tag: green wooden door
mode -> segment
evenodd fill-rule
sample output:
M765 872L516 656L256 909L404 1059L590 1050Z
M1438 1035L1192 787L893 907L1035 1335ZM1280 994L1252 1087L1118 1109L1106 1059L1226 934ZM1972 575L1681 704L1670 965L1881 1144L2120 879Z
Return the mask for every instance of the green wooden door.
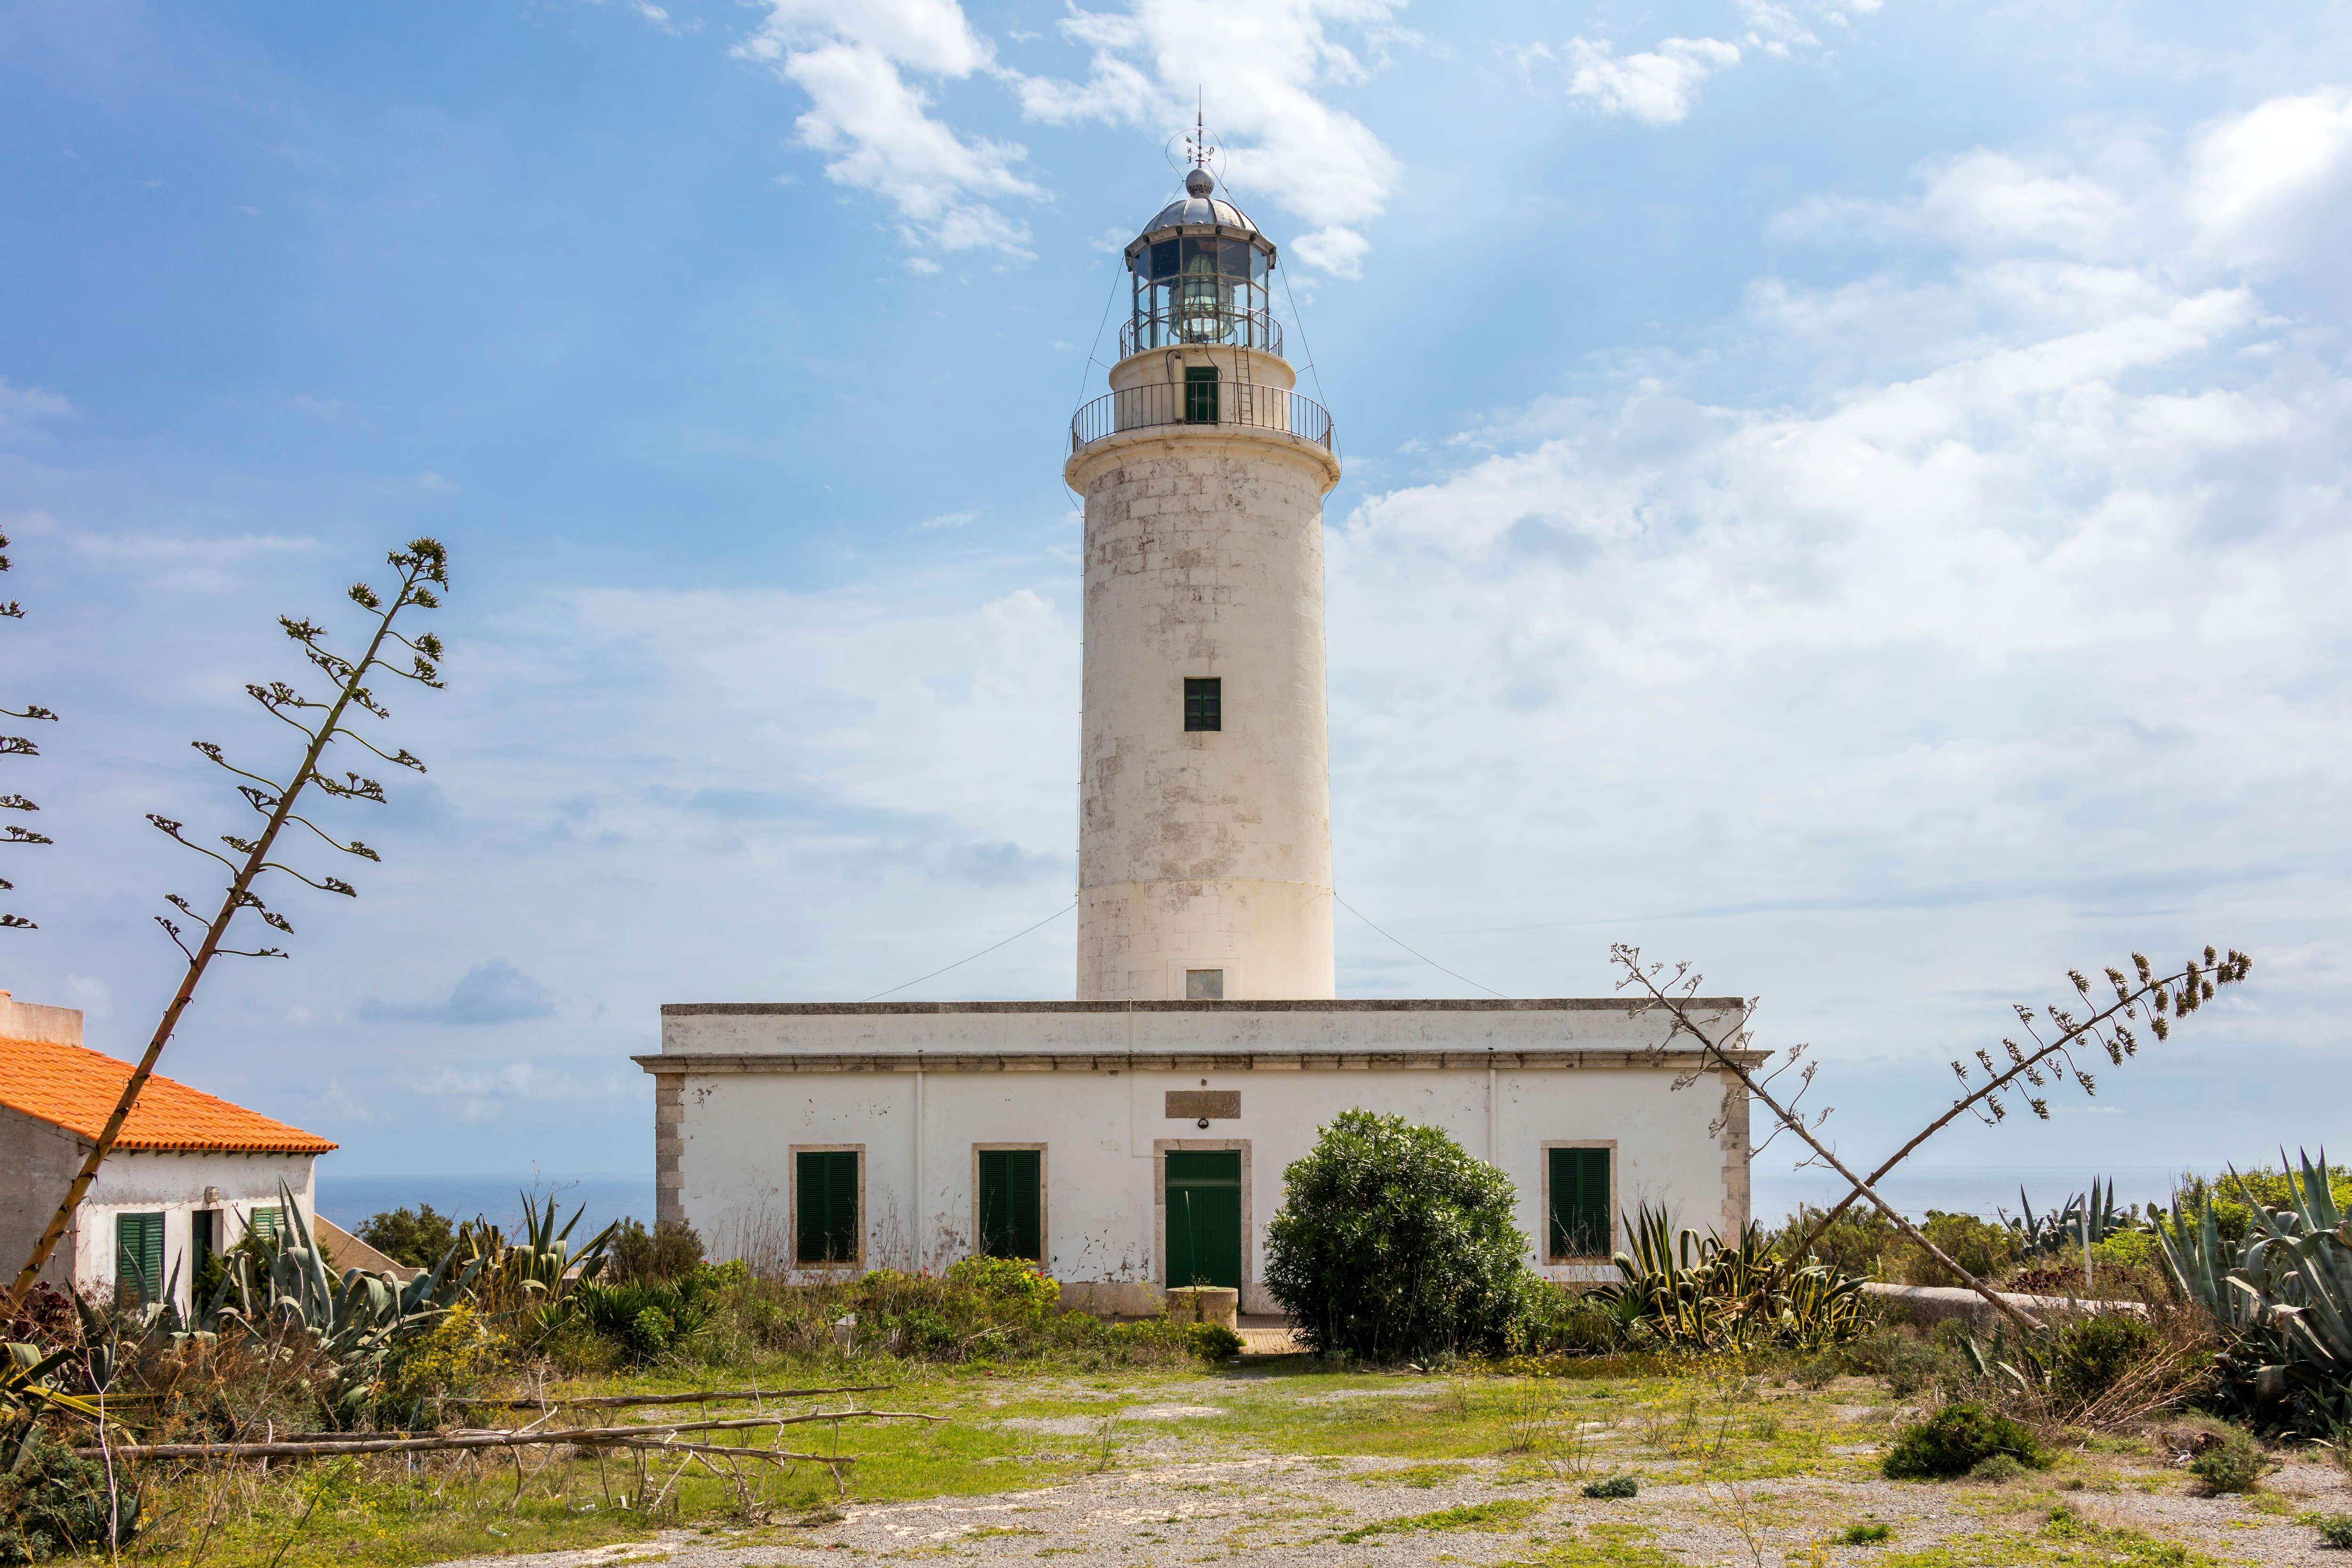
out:
M1171 1151L1166 1156L1165 1184L1168 1265L1166 1282L1171 1288L1202 1285L1239 1288L1243 1241L1240 1159L1239 1151Z

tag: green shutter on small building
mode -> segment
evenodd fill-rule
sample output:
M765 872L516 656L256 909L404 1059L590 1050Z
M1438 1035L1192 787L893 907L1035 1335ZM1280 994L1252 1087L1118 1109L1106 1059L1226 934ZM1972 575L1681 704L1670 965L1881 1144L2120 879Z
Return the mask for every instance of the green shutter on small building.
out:
M985 1150L979 1152L980 1200L980 1249L983 1256L1042 1260L1042 1152L1028 1150Z
M276 1206L257 1206L248 1211L246 1220L247 1234L257 1239L275 1240L280 1237L283 1225L282 1210Z
M796 1260L803 1263L855 1262L858 1254L858 1154L854 1151L802 1152L796 1159Z
M118 1214L117 1218L116 1291L118 1299L139 1306L159 1299L163 1289L164 1216L162 1213Z
M1612 1151L1606 1148L1556 1148L1549 1150L1549 1206L1548 1256L1555 1258L1609 1256L1612 1229L1611 1163Z

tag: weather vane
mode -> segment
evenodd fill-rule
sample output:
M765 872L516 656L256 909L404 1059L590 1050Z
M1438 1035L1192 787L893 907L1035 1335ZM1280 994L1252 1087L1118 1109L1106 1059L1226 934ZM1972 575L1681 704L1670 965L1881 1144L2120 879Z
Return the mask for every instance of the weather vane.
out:
M1216 162L1222 152L1221 147L1208 136L1205 126L1204 106L1205 95L1203 89L1197 103L1195 127L1190 132L1180 132L1169 139L1168 151L1171 164L1187 170L1201 169L1213 178L1218 178ZM1184 152L1182 163L1179 166L1175 154L1175 144L1179 137L1182 139Z

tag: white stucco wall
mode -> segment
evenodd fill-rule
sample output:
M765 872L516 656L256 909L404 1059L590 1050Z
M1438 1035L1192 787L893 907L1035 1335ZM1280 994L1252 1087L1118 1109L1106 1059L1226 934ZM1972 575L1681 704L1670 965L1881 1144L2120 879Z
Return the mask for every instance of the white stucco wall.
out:
M75 1285L85 1293L101 1299L111 1294L116 1284L116 1215L131 1212L164 1214L165 1277L176 1268L175 1299L187 1307L194 1217L200 1210L222 1211L215 1248L225 1248L241 1239L249 1210L280 1205L279 1182L289 1187L307 1224L315 1214L315 1155L193 1152L118 1151L109 1155L78 1212L70 1237Z
M1331 453L1273 430L1158 423L1099 440L1069 459L1065 479L1086 498L1077 993L1080 1000L1181 998L1186 968L1222 969L1225 998L1328 998L1334 994L1321 501L1340 473ZM1276 394L1251 403L1253 419L1288 406L1291 369L1271 353L1200 347L1139 353L1113 368L1110 384L1125 393L1154 381L1179 397L1183 367L1214 363L1224 381L1219 396L1237 408L1252 384ZM1223 728L1212 733L1183 729L1183 680L1212 676L1222 682Z
M1159 1207L1162 1153L1170 1147L1243 1151L1245 1310L1273 1310L1259 1287L1265 1225L1283 1201L1282 1173L1337 1113L1358 1106L1440 1127L1509 1175L1518 1188L1520 1229L1541 1248L1545 1146L1564 1142L1613 1146L1619 1212L1650 1201L1700 1228L1732 1228L1747 1219L1747 1104L1713 1074L1675 1092L1675 1059L1646 1054L1664 1032L1613 1002L1517 1005L1323 1003L1276 1008L1225 1005L992 1004L828 1008L665 1008L663 1054L638 1059L657 1076L667 1111L659 1174L663 1207L693 1222L717 1256L787 1258L794 1151L815 1146L862 1151L865 1267L940 1268L970 1253L979 1147L1031 1144L1044 1149L1047 1268L1065 1283L1137 1287L1100 1293L1106 1305L1137 1310L1167 1281ZM1168 1116L1168 1091L1237 1091L1239 1114L1211 1121ZM1544 1274L1563 1280L1605 1277L1605 1265L1531 1258Z

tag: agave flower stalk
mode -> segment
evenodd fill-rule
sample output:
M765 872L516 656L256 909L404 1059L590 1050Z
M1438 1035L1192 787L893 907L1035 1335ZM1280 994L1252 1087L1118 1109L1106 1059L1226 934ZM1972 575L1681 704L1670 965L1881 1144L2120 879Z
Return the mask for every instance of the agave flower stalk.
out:
M11 822L0 829L0 844L46 846L55 843L48 836ZM27 736L0 735L0 756L38 756L38 744ZM0 708L0 716L32 721L57 721L58 714L41 705L29 703L22 710ZM0 809L26 813L38 812L38 805L20 793L0 795ZM12 912L0 912L0 930L37 930L34 921ZM11 600L0 605L0 617L21 620L26 613L18 602ZM0 573L11 570L11 563L5 554L0 554ZM13 890L13 883L0 877L0 891ZM11 541L0 534L0 552L7 548Z
M2049 1115L2047 1100L2035 1091L2071 1078L2088 1095L2096 1082L2074 1059L2074 1052L2099 1046L2116 1066L2137 1050L2130 1026L2146 1008L2151 1032L2161 1041L2169 1036L2167 1014L2184 1017L2214 995L2216 986L2242 981L2252 960L2233 949L2223 959L2210 946L2176 973L2159 977L2145 957L2136 954L2137 987L2116 968L2105 972L2117 999L2078 1020L2064 1008L2015 1008L2032 1048L2004 1039L2010 1065L2000 1068L1988 1050L1976 1053L1984 1078L1866 1177L1857 1174L1817 1135L1820 1117L1811 1122L1730 1052L1745 1037L1745 1016L1719 1034L1710 1034L1690 1010L1700 979L1685 963L1665 976L1663 963L1643 964L1639 949L1617 943L1612 956L1623 973L1618 988L1640 991L1630 1005L1635 1012L1663 1007L1674 1020L1670 1037L1686 1035L1698 1043L1702 1059L1727 1070L1789 1131L1807 1145L1813 1159L1848 1182L1850 1192L1790 1252L1803 1257L1814 1236L1857 1197L1879 1211L1895 1227L2018 1327L2038 1332L2044 1325L1952 1259L1877 1193L1874 1184L1931 1136L1967 1112L1991 1124L2006 1117L2003 1095L2015 1091L2043 1120ZM2068 976L2079 994L2088 1000L2092 983L2078 971ZM1972 1083L1971 1070L1957 1060L1952 1068L1965 1088Z
M236 919L248 908L276 931L292 934L291 921L268 907L254 889L265 872L278 871L317 889L355 898L355 888L331 874L312 878L271 858L283 830L295 823L341 853L375 862L380 854L359 839L339 840L297 812L297 805L310 788L331 798L384 802L380 783L350 772L338 780L320 766L331 745L345 739L386 762L421 773L425 765L404 748L387 754L346 722L355 708L383 720L390 717L368 684L380 672L439 689L440 641L430 633L412 639L394 628L403 611L438 608L437 588L446 589L446 552L438 542L422 537L387 556L399 579L388 600L364 582L351 586L347 597L375 618L362 656L351 661L320 646L325 630L309 621L279 617L285 635L301 646L306 658L337 683L334 697L323 701L308 699L282 681L246 688L265 710L303 734L306 748L288 784L236 767L213 742L191 742L206 758L247 783L236 786L247 805L267 821L256 838L223 834L220 841L242 858L235 859L183 837L181 822L151 814L149 821L170 837L226 867L230 876L222 901L192 949L172 918L155 919L188 960L183 978L94 1144L8 1293L8 1306L23 1298L59 1244L78 1206L112 1148L205 974L216 956L285 957L284 950L270 945L243 950L225 945ZM186 918L200 918L189 900L172 893L167 900ZM399 666L404 649L409 668Z

